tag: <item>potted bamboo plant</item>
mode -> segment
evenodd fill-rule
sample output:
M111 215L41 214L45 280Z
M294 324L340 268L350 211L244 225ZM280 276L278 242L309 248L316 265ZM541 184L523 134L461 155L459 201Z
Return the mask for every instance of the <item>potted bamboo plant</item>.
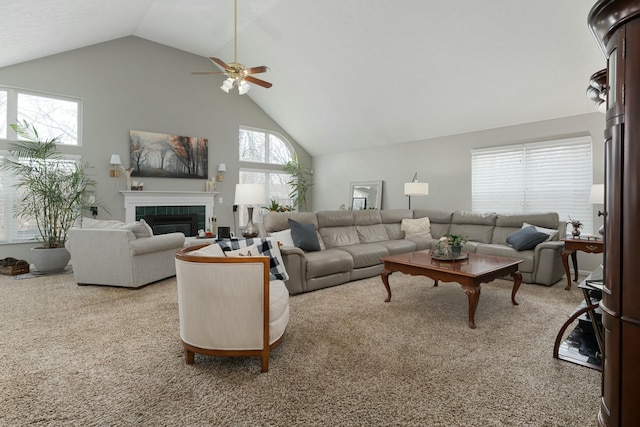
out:
M311 174L309 170L305 169L298 161L296 155L294 154L293 159L288 162L284 165L283 170L291 175L291 180L287 184L291 186L292 190L289 196L293 199L294 205L300 211L304 211L307 207L307 202L308 192L312 184L309 182Z
M0 168L13 174L17 179L15 186L18 196L14 209L14 217L35 221L39 235L35 238L43 244L31 250L31 260L39 272L53 272L63 270L71 258L65 247L68 232L84 210L88 210L90 206L97 206L95 201L89 203L96 182L87 175L88 165L75 162L64 162L56 146L59 141L59 137L46 140L41 140L35 127L24 120L22 123L10 125L22 140L9 145L9 156L3 158Z

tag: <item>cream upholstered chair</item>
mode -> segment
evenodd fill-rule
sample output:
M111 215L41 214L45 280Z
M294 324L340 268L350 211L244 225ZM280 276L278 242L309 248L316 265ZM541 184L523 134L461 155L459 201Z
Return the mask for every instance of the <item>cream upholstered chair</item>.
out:
M261 356L261 372L267 372L270 352L282 342L289 319L289 294L283 280L270 280L270 258L266 256L225 257L219 248L220 256L190 255L209 245L185 247L176 254L176 272L178 292L180 334L185 353L186 363L193 364L195 353L217 356Z

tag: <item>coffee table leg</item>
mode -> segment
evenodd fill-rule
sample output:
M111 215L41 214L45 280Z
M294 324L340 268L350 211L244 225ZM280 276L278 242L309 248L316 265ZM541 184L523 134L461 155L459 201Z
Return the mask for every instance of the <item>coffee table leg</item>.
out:
M512 304L515 305L519 305L515 298L517 292L520 286L522 281L522 277L520 271L515 272L510 275L514 278L514 283L511 296Z
M391 291L388 280L388 276L394 272L389 270L384 269L381 273L381 277L384 285L387 291L388 296L385 300L385 302L389 302L391 299Z
M476 327L475 322L475 312L478 305L480 294L480 286L476 286L472 288L465 288L465 293L467 294L469 303L469 327L473 329L477 328Z

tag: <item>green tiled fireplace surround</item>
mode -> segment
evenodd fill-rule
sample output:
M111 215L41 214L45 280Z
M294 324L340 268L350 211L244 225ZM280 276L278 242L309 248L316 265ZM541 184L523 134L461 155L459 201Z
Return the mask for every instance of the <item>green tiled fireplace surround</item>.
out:
M158 215L173 215L196 214L198 215L198 229L206 229L206 221L205 206L137 206L135 209L135 219L139 220L145 216Z

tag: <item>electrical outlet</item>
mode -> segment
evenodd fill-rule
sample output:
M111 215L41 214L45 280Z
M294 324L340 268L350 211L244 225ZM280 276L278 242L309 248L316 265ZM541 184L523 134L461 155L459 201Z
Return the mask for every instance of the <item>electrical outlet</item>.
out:
M219 204L223 204L223 197L219 197L218 202Z
M233 212L237 212L238 206L239 205L233 205Z
M91 206L90 209L92 216L94 216L94 217L98 215L98 207L96 206Z

